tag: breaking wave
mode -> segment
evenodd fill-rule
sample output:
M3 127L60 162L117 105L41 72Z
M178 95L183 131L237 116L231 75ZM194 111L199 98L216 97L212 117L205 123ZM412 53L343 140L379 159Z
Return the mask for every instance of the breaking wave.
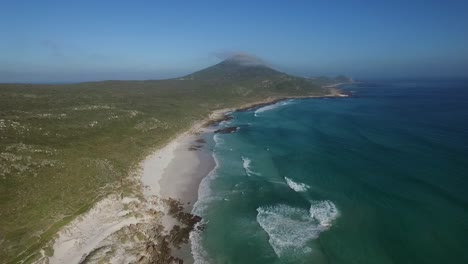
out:
M219 134L214 134L213 139L215 143L216 147L217 146L224 144L224 139L222 138L221 137Z
M313 250L306 243L319 237L320 233L326 230L330 227L332 222L338 215L338 211L332 202L328 201L312 201L309 213L306 209L298 208L283 204L257 208L257 221L269 236L269 242L277 256L281 257L286 255L290 256L294 256L306 254Z
M260 174L256 172L254 172L251 168L251 159L243 156L241 157L243 162L243 167L245 171L248 176L256 175L259 176Z
M198 198L193 206L192 210L192 214L197 215L202 217L206 214L209 204L214 200L220 199L216 197L211 188L211 184L214 179L217 178L217 171L219 167L219 161L215 151L213 153L213 157L216 165L213 169L208 175L204 177L200 183L198 190ZM202 244L202 233L198 229L201 225L205 225L206 221L202 218L202 221L196 224L195 228L190 232L189 236L191 247L191 252L194 259L194 264L207 264L211 262L208 259L208 255ZM218 136L220 135L214 134L215 147L220 145L220 144L224 143L223 139Z
M275 109L279 107L287 105L291 103L292 101L293 100L289 100L285 101L282 101L274 104L268 105L265 106L258 109L254 112L254 116L258 116L258 114Z
M311 187L303 183L299 183L295 182L291 179L286 177L284 177L287 183L290 188L297 192L304 192L306 191Z
M327 201L311 201L310 216L312 218L316 220L320 223L320 225L324 227L328 227L331 226L332 221L337 218L339 213L335 205L330 201L326 200Z
M202 221L196 224L194 228L195 229L191 231L189 235L191 245L191 249L192 255L194 259L194 264L206 264L210 263L208 259L209 259L208 254L202 245L202 231L199 231L199 227L202 225L206 224L204 220L202 220Z

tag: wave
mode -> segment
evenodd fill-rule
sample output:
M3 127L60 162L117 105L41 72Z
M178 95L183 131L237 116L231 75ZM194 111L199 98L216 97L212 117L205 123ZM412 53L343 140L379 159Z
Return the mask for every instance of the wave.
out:
M254 112L254 116L259 116L257 115L263 112L269 111L277 108L283 106L290 104L292 101L293 100L289 100L285 101L282 101L274 104L268 105L265 106L258 109Z
M295 182L291 179L286 177L284 177L287 183L290 188L297 192L304 192L306 191L311 187L303 183L299 183Z
M224 140L219 134L214 134L213 139L215 143L215 146L218 146L224 144L225 141Z
M201 226L206 224L206 223L203 219L201 222L197 223L192 231L190 232L189 237L191 245L191 250L194 261L194 264L208 264L210 263L209 259L208 254L202 245L202 233L199 229Z
M313 250L306 244L311 240L318 238L321 232L327 230L332 222L338 215L338 211L331 201L312 201L309 213L306 209L298 208L283 204L257 208L257 221L269 236L269 242L278 257L291 256L300 256L311 252Z
M331 201L326 200L324 201L311 201L310 213L310 217L318 221L321 226L323 227L327 227L331 226L332 221L338 217L339 213L336 207Z
M198 191L198 199L194 204L191 213L202 217L201 222L197 223L194 229L190 232L189 236L191 247L191 252L194 259L194 264L207 264L211 262L208 259L208 255L206 251L202 245L202 231L197 230L199 227L206 224L204 217L211 202L220 198L215 196L211 188L211 184L213 180L217 178L217 171L219 167L219 161L215 151L213 153L213 157L215 162L215 166L212 171L205 176L200 183ZM214 136L215 148L224 142L222 138L215 134Z
M206 222L203 218L204 215L206 215L210 202L216 199L213 195L211 188L211 181L216 178L215 169L211 172L201 181L198 192L198 198L194 205L192 210L192 214L197 215L202 217L201 221L195 225L194 229L190 232L189 236L191 248L191 251L195 264L206 264L210 263L208 260L208 255L206 251L202 245L202 231L198 230L199 226L206 224Z
M243 162L243 166L245 171L248 176L256 175L259 176L260 174L256 172L254 172L251 168L251 159L250 159L246 157L242 156L241 158Z

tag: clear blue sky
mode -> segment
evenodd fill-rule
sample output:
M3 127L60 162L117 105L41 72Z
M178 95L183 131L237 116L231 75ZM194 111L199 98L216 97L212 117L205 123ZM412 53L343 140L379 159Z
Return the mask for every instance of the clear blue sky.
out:
M218 62L223 54L231 52L246 52L262 58L275 68L297 75L328 75L347 74L357 78L396 77L430 77L435 78L468 77L468 1L445 0L441 1L398 0L386 1L252 1L103 1L99 0L46 1L1 0L0 5L0 82L55 82L112 79L154 79L180 76Z

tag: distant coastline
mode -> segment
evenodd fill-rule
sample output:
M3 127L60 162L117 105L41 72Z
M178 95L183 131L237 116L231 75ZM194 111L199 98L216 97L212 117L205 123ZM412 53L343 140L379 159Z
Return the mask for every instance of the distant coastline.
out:
M322 87L330 89L330 93L323 95L315 95L293 96L289 96L269 97L263 100L258 101L251 103L245 104L238 107L222 109L214 111L211 116L205 123L209 125L219 122L224 121L226 117L229 112L242 111L248 111L252 109L269 105L277 103L285 100L298 99L326 98L336 98L349 97L351 94L337 88L340 86L350 84L348 83L340 83L331 85L325 86Z

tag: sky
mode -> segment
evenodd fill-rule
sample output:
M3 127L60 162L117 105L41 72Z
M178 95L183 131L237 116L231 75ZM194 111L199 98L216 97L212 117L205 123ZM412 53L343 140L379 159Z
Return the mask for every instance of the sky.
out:
M300 76L335 75L344 74L357 78L468 78L468 1L448 0L438 1L426 0L358 1L354 0L340 1L273 1L177 1L138 1L86 1L47 1L1 0L0 5L0 82L68 82L115 79L160 79L182 76L220 62L226 54L245 53L257 56L276 69Z

